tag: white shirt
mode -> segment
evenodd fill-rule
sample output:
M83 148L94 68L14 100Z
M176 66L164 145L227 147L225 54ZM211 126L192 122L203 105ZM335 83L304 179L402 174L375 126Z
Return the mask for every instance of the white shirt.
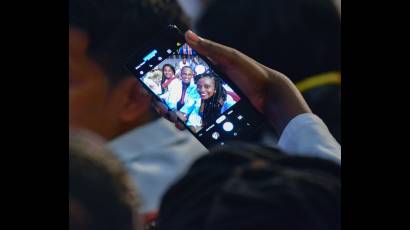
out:
M130 173L136 185L143 202L141 209L142 213L149 212L155 210L159 207L161 198L170 185L183 175L194 161L209 151L187 130L183 131L177 130L171 122L161 118L156 121L147 124L131 131L111 141L108 145L116 155L124 164ZM313 114L305 113L297 116L291 120L285 128L279 140L278 145L282 150L289 154L317 157L332 160L340 164L341 162L341 146L332 136L326 126L320 118Z
M142 203L141 212L144 213L153 211L159 208L160 202L163 195L173 182L183 175L193 162L208 151L188 130L183 131L177 130L171 122L162 118L135 129L109 142L108 146L126 167L131 176L142 199Z
M178 67L176 68L181 69L186 66L190 67L191 65L191 61L187 60L186 61L185 65L182 60L178 63Z
M183 87L182 84L183 84L181 80L179 79L175 79L169 84L168 89L169 94L167 99L165 100L167 104L170 109L175 109L182 96ZM190 100L195 100L195 99L200 97L197 91L197 87L196 86L193 82L193 80L192 79L190 84L187 88L185 92L184 103L185 103Z
M285 128L278 142L278 145L282 150L291 155L298 155L316 157L331 160L341 165L341 147L331 134L323 121L316 115L309 113L305 113L297 116L290 121Z

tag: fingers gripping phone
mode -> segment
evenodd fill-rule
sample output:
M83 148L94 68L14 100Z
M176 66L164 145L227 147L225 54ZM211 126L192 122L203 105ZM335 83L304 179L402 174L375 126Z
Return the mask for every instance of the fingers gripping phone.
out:
M217 145L223 145L228 141L252 141L264 123L264 118L251 104L248 100L232 81L223 74L205 57L198 53L186 44L183 33L174 25L169 25L140 50L131 56L127 63L127 67L137 78L143 87L148 90L156 100L163 102L166 107L177 114L178 118L195 137L207 148Z

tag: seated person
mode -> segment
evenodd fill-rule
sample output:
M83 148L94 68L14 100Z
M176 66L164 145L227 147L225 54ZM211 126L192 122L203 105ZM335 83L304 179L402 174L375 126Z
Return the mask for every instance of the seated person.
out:
M182 68L186 66L191 67L192 70L193 68L191 66L191 62L187 57L186 55L183 55L181 56L182 60L181 60L177 63L175 64L176 70L176 76L179 78L181 78L181 74Z
M198 98L199 96L196 90L196 86L193 80L194 73L192 69L188 66L184 66L181 70L181 79L176 79L171 82L168 86L169 96L166 100L168 107L172 110L178 110L182 108L187 101Z
M178 69L181 69L185 66L189 66L191 65L191 61L187 60L187 57L185 55L181 58L183 59L178 63Z
M170 64L164 64L162 68L162 77L161 81L162 93L168 91L168 86L172 81L176 79L175 72L175 68Z
M209 68L199 57L200 56L194 56L191 62L191 68L195 71L196 75L202 74L206 72Z
M200 97L195 100L191 100L183 106L179 112L180 116L194 132L198 132L201 128L209 125L217 119L217 117L236 103L227 93L224 87L221 79L213 74L208 73L199 76L197 83L197 90Z
M179 50L179 54L183 56L183 57L188 56L195 56L196 54L196 53L189 45L185 44L184 45L183 44Z

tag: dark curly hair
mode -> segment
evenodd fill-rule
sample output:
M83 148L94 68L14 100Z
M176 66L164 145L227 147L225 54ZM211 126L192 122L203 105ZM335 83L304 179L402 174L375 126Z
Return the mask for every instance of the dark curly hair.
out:
M214 81L215 89L216 90L215 94L208 99L201 101L204 105L204 109L202 113L200 114L202 119L202 126L205 127L215 121L220 114L221 110L222 107L227 98L227 93L224 87L223 88L223 83L222 79L215 74L213 73L203 73L205 74L197 75L196 82L197 82L202 78L209 78L213 80Z

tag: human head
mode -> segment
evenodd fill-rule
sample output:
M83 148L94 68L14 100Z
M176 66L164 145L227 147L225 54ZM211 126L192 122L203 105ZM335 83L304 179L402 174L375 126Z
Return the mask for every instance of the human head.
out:
M185 66L181 68L181 79L183 83L189 85L191 82L193 75L194 72L191 67L187 66Z
M162 69L163 75L163 79L167 79L172 78L175 74L175 68L170 64L164 64Z
M217 101L221 104L226 100L227 95L226 91L223 87L222 84L222 80L214 75L213 74L205 73L206 74L202 74L197 77L196 86L197 84L197 90L202 100L207 100L214 96Z
M138 211L139 201L137 197L137 191L123 166L114 156L110 151L103 147L105 143L92 134L77 131L76 133L70 133L69 144L69 212L70 230L107 230L111 229L124 230L137 230L141 224Z
M133 128L150 120L150 98L142 95L142 88L137 84L137 80L124 68L127 57L138 48L138 44L143 44L150 40L160 28L172 23L184 28L186 24L178 4L171 0L87 0L69 0L69 77L70 81L69 92L69 121L70 127L83 128L94 131L108 139L111 139Z
M230 229L245 230L266 230L270 229L293 230L327 230L340 229L340 167L332 162L316 158L292 156L282 153L277 149L236 143L224 148L215 149L195 162L184 177L172 186L163 197L158 220L158 229L176 230L181 229L226 230ZM179 212L174 212L177 207Z
M197 90L202 100L206 100L213 96L216 92L215 83L214 79L213 79L209 77L201 77L197 82Z

